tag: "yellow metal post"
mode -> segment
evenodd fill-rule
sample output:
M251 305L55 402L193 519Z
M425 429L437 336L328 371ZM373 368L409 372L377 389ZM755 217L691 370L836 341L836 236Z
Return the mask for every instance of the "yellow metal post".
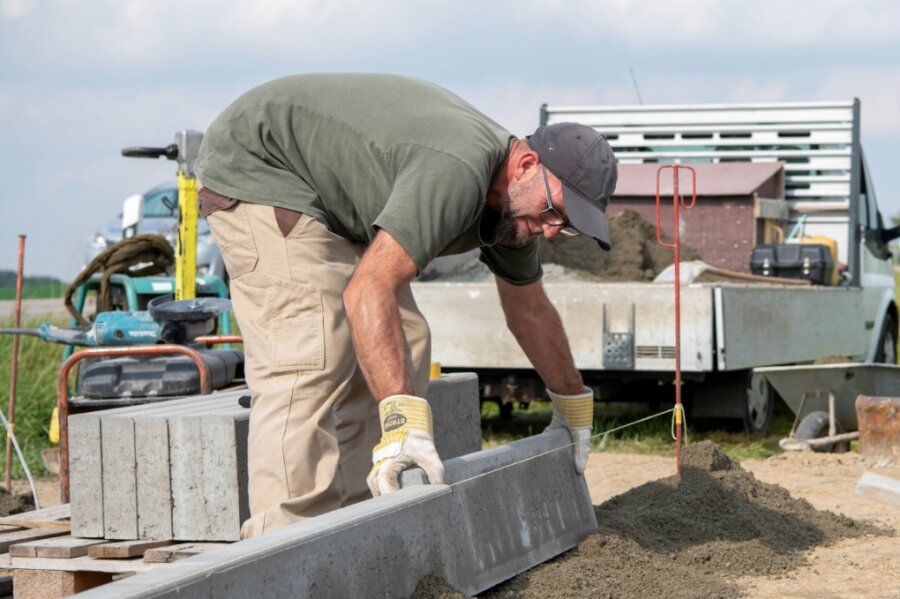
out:
M175 300L196 298L197 231L198 213L198 192L196 179L180 169L177 174L178 182L179 224L177 246Z
M129 147L122 150L124 156L148 158L164 157L178 162L177 178L178 184L179 223L176 253L175 276L175 299L179 300L196 298L196 292L198 203L198 184L193 168L203 137L201 132L190 130L183 130L175 134L175 142L165 147Z

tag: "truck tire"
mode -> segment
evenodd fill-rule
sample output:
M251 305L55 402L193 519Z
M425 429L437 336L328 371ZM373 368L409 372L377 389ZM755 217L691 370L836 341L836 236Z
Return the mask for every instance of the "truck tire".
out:
M874 361L878 363L897 364L897 354L896 350L897 344L897 332L896 323L892 315L888 313L885 318L880 335Z
M829 417L827 412L821 411L814 411L806 415L799 424L795 432L794 437L798 439L806 440L822 438L828 436L829 422ZM812 451L819 452L845 453L850 450L850 445L848 441L844 441L830 446L822 447L814 447ZM835 423L835 428L836 434L844 433L843 429L839 423Z
M744 426L746 433L754 435L767 435L770 430L774 405L775 393L764 376L750 371L747 376L744 416Z

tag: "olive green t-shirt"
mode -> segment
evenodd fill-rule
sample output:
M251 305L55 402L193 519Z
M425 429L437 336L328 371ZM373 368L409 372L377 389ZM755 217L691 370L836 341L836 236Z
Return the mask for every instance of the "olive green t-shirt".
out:
M384 229L410 254L420 272L437 255L461 253L480 246L483 260L495 274L514 284L526 284L541 278L536 242L519 249L494 244L497 214L486 206L486 197L494 177L509 150L513 135L452 93L427 82L399 76L367 74L309 74L281 78L250 90L227 108L206 131L195 166L202 185L231 198L299 211L317 218L339 236L369 244L379 229Z

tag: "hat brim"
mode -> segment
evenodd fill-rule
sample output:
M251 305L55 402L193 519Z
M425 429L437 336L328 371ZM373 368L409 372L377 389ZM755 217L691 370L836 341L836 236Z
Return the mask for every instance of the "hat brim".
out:
M612 247L609 235L607 218L605 212L597 206L589 201L563 182L562 184L565 210L569 225L582 234L594 238L603 250L609 251Z

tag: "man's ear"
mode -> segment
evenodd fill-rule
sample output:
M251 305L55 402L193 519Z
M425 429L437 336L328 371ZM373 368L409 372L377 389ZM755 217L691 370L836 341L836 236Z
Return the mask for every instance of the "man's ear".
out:
M533 169L540 166L540 159L537 153L531 149L527 149L518 156L514 173L517 180L531 176Z

